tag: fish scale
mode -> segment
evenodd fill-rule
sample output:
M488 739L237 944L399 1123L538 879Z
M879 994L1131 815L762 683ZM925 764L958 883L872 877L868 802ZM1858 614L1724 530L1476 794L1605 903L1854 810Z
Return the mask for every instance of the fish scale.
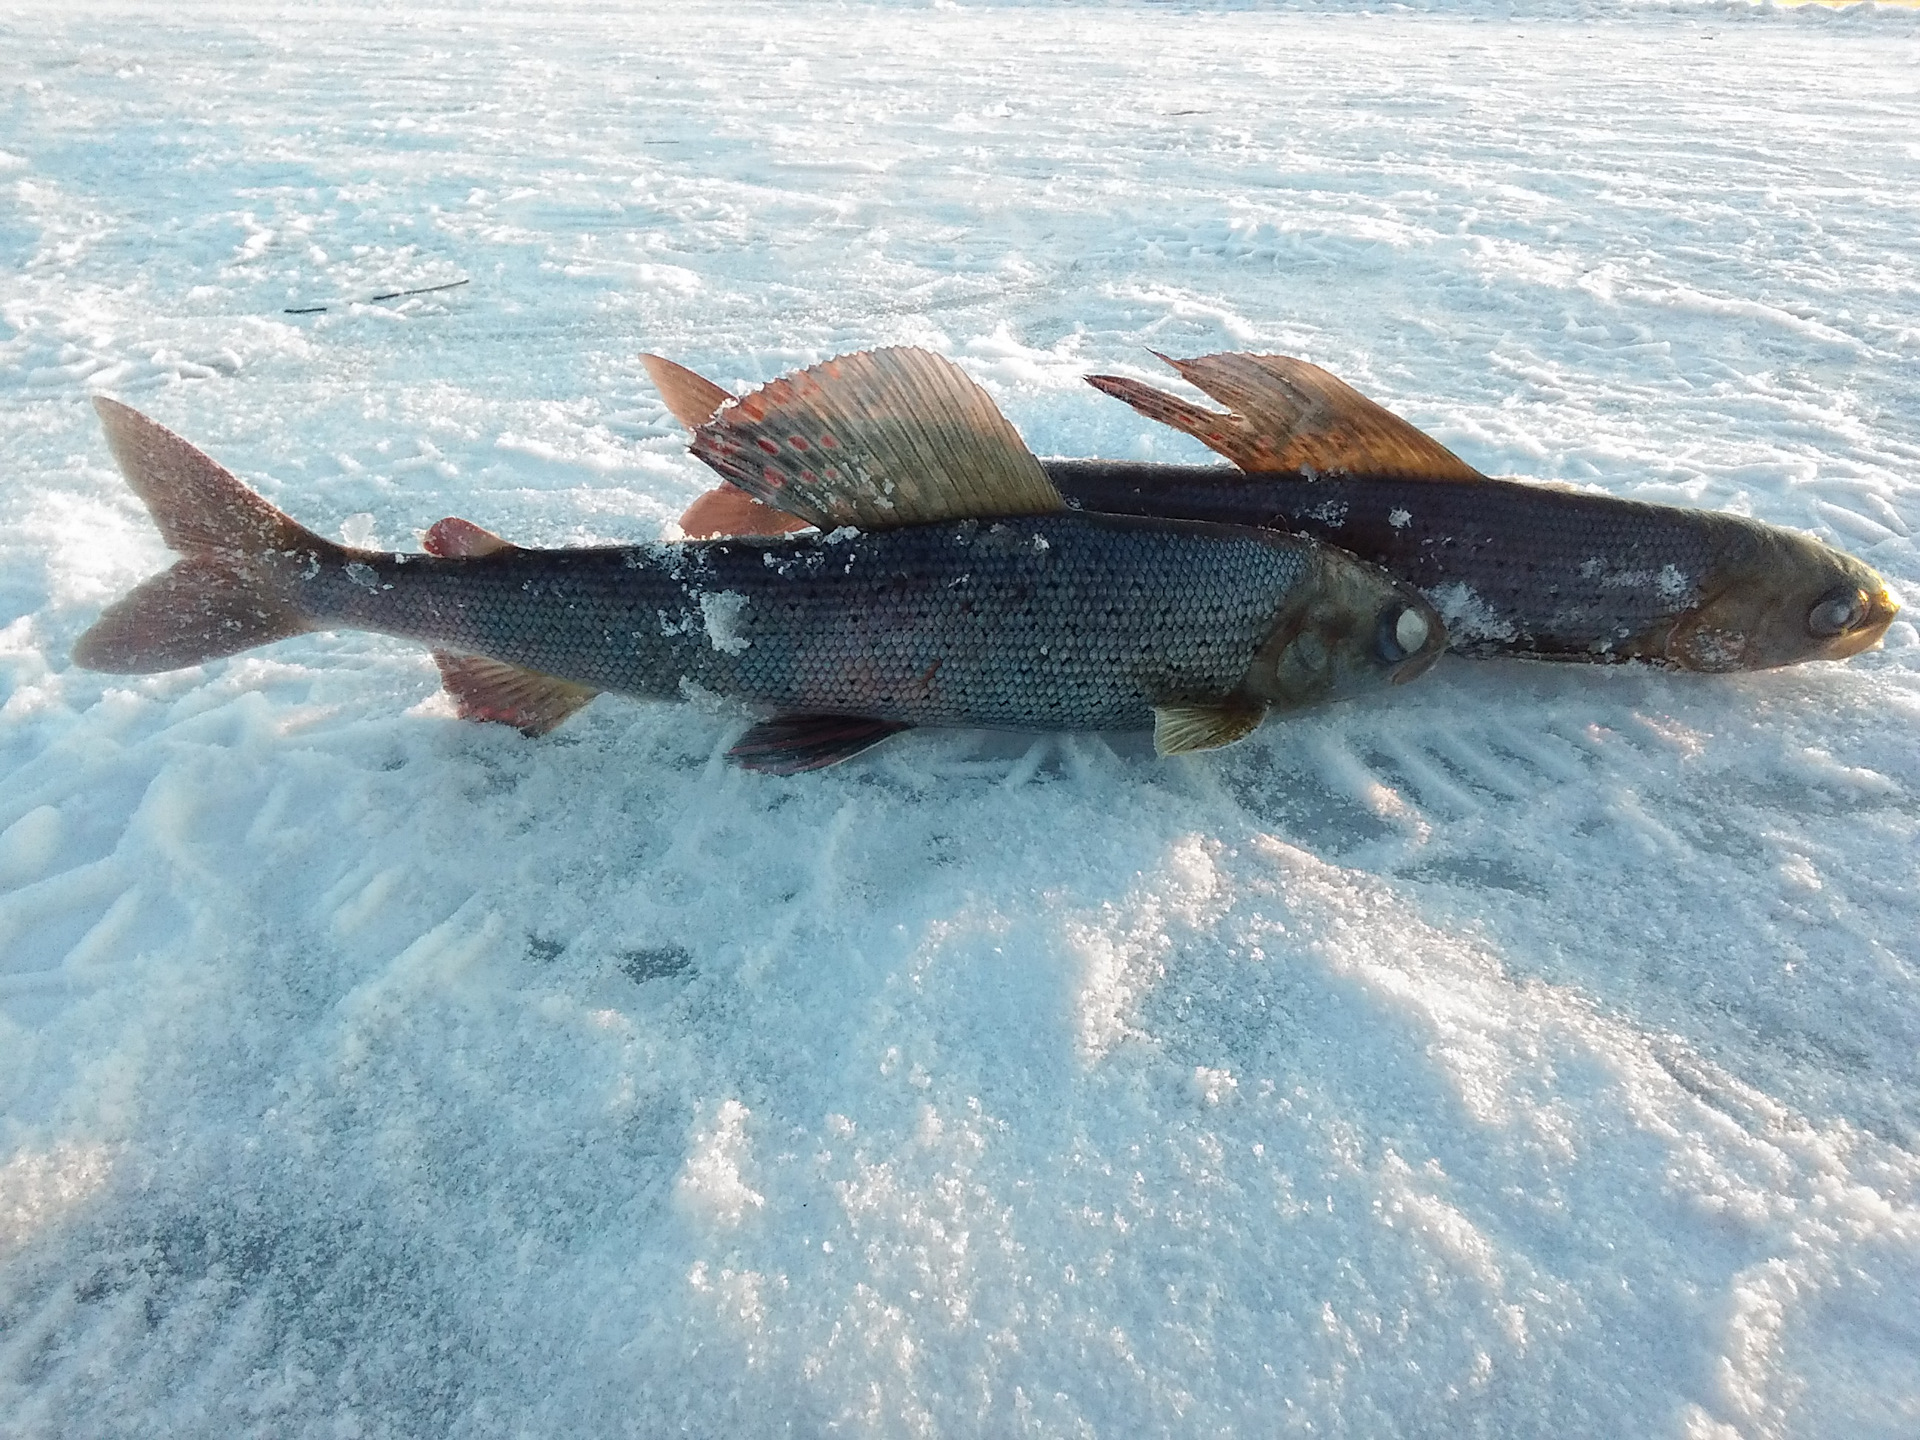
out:
M1815 659L1843 659L1879 642L1900 607L1872 568L1805 535L1747 519L1491 478L1318 365L1285 355L1228 352L1184 359L1161 356L1182 378L1227 408L1216 411L1123 375L1091 375L1088 383L1148 417L1196 438L1235 464L1235 470L1096 462L1058 462L1046 472L1057 488L1086 508L1270 525L1339 545L1416 585L1447 618L1453 648L1465 653L1608 661L1638 659L1701 673L1770 668Z
M1310 566L1307 542L1224 527L1061 514L988 525L970 521L845 537L546 552L511 551L478 559L377 556L297 580L297 604L319 624L353 626L468 650L598 688L643 697L675 697L686 683L755 704L923 724L1023 729L1137 729L1152 725L1155 702L1212 699L1235 691Z
M1310 536L1368 557L1429 595L1448 621L1450 649L1463 654L1632 658L1629 641L1701 602L1703 578L1760 548L1762 527L1741 517L1654 505L1536 485L1488 480L1463 485L1378 477L1249 475L1220 465L1172 466L1137 462L1050 461L1045 471L1069 500L1090 510L1263 525Z

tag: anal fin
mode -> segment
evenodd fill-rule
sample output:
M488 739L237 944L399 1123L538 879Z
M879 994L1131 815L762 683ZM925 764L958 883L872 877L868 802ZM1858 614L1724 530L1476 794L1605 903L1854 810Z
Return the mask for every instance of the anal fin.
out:
M455 702L458 715L463 719L509 724L531 737L546 734L592 700L599 691L523 667L481 656L434 650L433 657L441 673L445 689Z
M1267 713L1266 704L1241 697L1235 697L1210 705L1177 704L1155 706L1154 742L1156 752L1162 756L1221 747L1242 739L1261 724Z
M870 748L890 736L913 727L909 724L857 716L794 713L778 715L754 724L728 752L728 757L744 769L779 775L791 775L832 766Z

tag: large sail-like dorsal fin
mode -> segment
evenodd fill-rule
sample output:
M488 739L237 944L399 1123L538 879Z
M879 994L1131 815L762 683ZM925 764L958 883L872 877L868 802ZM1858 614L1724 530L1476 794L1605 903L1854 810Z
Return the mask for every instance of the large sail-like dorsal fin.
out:
M1407 479L1470 480L1486 478L1438 442L1319 367L1291 356L1220 353L1183 361L1155 353L1191 384L1229 408L1225 414L1192 404L1140 382L1114 376L1091 375L1088 382L1152 418L1191 435L1250 473L1294 472L1343 473Z
M692 453L751 495L828 531L844 525L878 529L975 517L1048 513L1065 508L1057 490L990 397L951 361L914 348L890 348L845 355L778 379L723 407L695 432Z

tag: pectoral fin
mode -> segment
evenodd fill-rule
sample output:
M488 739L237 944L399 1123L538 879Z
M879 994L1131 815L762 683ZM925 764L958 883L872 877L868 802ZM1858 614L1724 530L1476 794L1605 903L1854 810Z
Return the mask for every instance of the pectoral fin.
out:
M826 714L782 714L754 724L728 752L728 758L745 769L779 775L797 774L834 765L866 750L894 734L912 728L909 724L862 717Z
M1229 408L1225 413L1206 409L1122 376L1090 376L1088 382L1152 418L1188 433L1250 473L1311 471L1413 479L1470 480L1486 478L1442 445L1318 366L1287 356L1222 353L1185 360L1159 356L1197 388Z
M985 392L951 361L917 348L892 348L845 355L776 380L721 409L695 431L692 452L750 495L828 531L846 525L872 530L974 517L1052 513L1065 506L1034 456Z
M1266 716L1267 706L1261 702L1236 697L1211 705L1164 705L1155 707L1154 743L1156 752L1162 756L1221 747L1242 739L1258 727Z
M509 724L531 737L546 734L589 702L599 691L535 671L483 656L436 651L432 654L461 719Z

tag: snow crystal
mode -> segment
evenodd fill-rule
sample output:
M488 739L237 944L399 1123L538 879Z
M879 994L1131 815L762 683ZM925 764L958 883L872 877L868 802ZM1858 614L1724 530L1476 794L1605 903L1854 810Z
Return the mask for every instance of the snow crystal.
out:
M1655 580L1657 590L1663 600L1676 605L1691 602L1698 595L1693 581L1674 565L1668 564L1662 568Z
M1502 617L1465 581L1454 581L1430 589L1424 592L1444 621L1451 639L1476 641L1485 640L1509 641L1517 638L1518 633L1511 621Z
M744 653L751 645L751 641L739 633L739 625L748 603L748 597L740 592L725 591L703 593L699 598L705 631L714 649L732 655Z

